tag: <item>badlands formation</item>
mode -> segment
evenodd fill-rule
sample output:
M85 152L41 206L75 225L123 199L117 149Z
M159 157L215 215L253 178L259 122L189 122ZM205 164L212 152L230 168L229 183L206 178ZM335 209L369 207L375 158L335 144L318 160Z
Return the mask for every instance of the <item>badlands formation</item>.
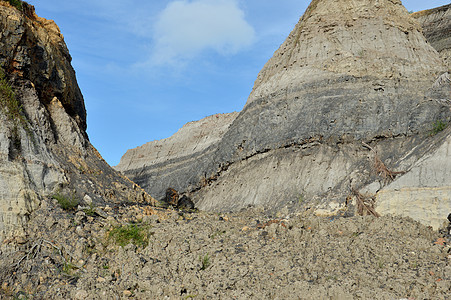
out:
M80 199L82 204L131 201L136 202L150 203L154 200L138 186L110 167L90 143L86 131L86 112L82 95L76 81L75 73L70 63L71 57L58 27L54 22L39 17L35 14L33 6L23 3L23 12L0 0L0 38L1 94L0 125L0 241L11 238L16 239L23 239L24 229L32 212L40 206L43 199L58 194Z
M437 8L418 12L412 14L412 17L416 18L422 27L424 35L428 41L439 53L449 68L450 64L451 50L451 36L450 32L451 24L451 4L443 6Z
M311 208L319 215L394 214L410 217L436 229L443 225L451 209L451 188L450 129L440 130L451 120L449 70L444 62L450 46L449 6L416 14L415 19L398 0L363 1L335 0L314 0L289 36L259 73L246 104L241 112L210 117L187 125L170 138L158 141L127 151L116 168L158 199L163 197L166 189L170 187L190 196L199 210L236 211L249 206L262 206L275 211L286 208ZM205 128L201 135L198 128Z
M232 213L217 213L156 207L158 203L138 186L108 166L89 142L86 132L86 111L64 39L55 23L35 16L34 8L24 2L0 0L0 299L408 299L448 299L451 292L451 265L450 227L439 231L435 230L450 211L450 129L437 128L449 122L449 83L444 65L437 52L425 40L420 26L397 0L314 0L290 36L259 74L251 95L242 112L213 116L185 125L175 136L128 151L118 168L160 199L169 186L190 195L201 209L238 210L250 204L256 207ZM357 214L394 213L411 217L389 216L351 216ZM63 199L79 201L74 205L65 207Z

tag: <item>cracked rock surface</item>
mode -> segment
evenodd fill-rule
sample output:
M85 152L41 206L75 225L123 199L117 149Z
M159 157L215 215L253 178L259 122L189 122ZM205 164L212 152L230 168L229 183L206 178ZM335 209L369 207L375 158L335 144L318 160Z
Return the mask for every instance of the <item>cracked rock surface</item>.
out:
M24 229L31 213L39 207L42 199L57 194L75 195L82 203L86 198L91 202L98 203L130 201L151 203L153 199L138 186L110 167L91 144L86 133L86 113L83 99L76 80L75 73L70 63L71 59L63 37L55 22L37 17L32 6L24 3L23 12L14 8L6 1L0 1L0 71L2 77L0 117L0 241L13 237L19 239L24 235Z

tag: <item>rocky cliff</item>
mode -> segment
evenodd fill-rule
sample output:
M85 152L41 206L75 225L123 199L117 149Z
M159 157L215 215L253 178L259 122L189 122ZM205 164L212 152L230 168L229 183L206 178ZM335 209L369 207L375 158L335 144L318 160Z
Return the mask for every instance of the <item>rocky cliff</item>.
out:
M376 194L392 181L414 167L417 161L439 148L445 138L433 124L443 128L450 120L450 87L446 80L447 68L437 52L426 40L419 25L398 0L369 1L333 0L314 0L289 36L259 73L245 107L233 121L219 142L189 165L179 168L168 159L163 174L150 177L155 167L147 160L146 168L128 168L122 170L132 179L139 178L149 192L159 197L168 183L180 191L190 193L200 209L227 211L240 209L249 205L262 205L275 209L287 206L314 207L318 214L352 214L356 212L378 214L374 210ZM445 206L445 210L433 213L440 220L444 220L451 207L449 195L443 193L434 198Z
M104 203L119 203L127 201L150 203L153 199L139 187L109 167L89 141L86 132L86 112L82 95L77 84L75 72L71 66L71 57L58 27L53 21L40 18L35 14L33 7L24 2L21 7L12 7L8 2L0 1L0 90L1 94L0 125L0 241L10 237L15 237L11 241L24 238L23 233L30 215L40 204L43 199L55 195L72 199L83 205Z
M451 49L451 4L428 10L417 12L412 14L412 17L416 18L422 27L425 36L429 42L440 54L447 64L449 69L450 65Z
M193 185L198 183L198 177L188 178L185 176L190 173L192 166L206 157L210 157L230 125L238 114L237 112L228 114L218 114L207 117L199 121L186 123L177 133L166 139L150 142L137 148L128 150L119 163L115 168L129 176L138 184L145 189L154 192L153 196L161 198L168 187L173 186L179 187L181 182L185 183L191 181Z

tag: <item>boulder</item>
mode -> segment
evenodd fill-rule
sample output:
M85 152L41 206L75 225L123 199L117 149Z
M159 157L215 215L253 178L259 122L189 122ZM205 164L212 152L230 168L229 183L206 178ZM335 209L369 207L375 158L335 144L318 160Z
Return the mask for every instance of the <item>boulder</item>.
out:
M172 188L168 188L166 191L166 195L164 201L170 205L175 206L175 208L178 204L179 199L179 195L177 191L176 190Z
M190 210L196 209L195 208L195 206L191 199L191 198L186 195L184 195L179 199L177 207L181 209Z

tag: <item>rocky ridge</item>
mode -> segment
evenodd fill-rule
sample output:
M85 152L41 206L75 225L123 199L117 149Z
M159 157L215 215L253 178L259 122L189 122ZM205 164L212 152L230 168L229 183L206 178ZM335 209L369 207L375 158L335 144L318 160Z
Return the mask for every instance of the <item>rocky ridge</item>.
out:
M143 188L154 191L153 196L159 199L163 197L165 190L170 186L177 186L176 182L188 180L183 176L179 177L171 173L175 170L179 174L181 174L180 170L184 170L183 174L188 174L193 164L212 153L212 151L221 139L231 124L238 114L237 112L226 114L216 114L195 122L190 122L186 124L176 133L172 136L166 139L150 142L137 148L128 150L121 159L120 163L114 169L129 174L126 170L140 170L133 174L133 180ZM193 184L197 183L195 177Z
M86 112L82 95L76 81L76 75L70 63L71 57L58 27L54 22L38 17L34 12L34 7L23 2L21 10L11 6L8 2L0 1L0 40L1 94L2 107L0 111L0 241L8 240L12 237L19 240L27 239L25 232L31 213L40 206L44 199L56 195L66 198L76 199L81 205L104 203L137 202L150 203L154 200L138 186L110 167L90 143L86 131ZM13 248L14 242L1 244L1 249L7 248L10 243Z
M450 33L451 23L451 3L440 7L428 10L417 12L412 14L412 17L416 18L422 27L424 35L434 48L438 51L445 62L450 69L451 45L451 37Z
M168 186L189 194L200 209L222 211L235 211L250 205L263 205L277 210L285 206L294 207L301 201L305 207L316 207L318 214L355 214L364 201L363 212L378 214L373 210L378 193L394 179L415 168L416 162L436 151L446 139L449 131L435 135L434 124L447 124L450 119L450 86L446 79L447 68L437 52L426 40L418 23L410 15L400 1L341 1L314 0L289 36L259 73L251 94L245 106L213 149L180 168L168 159L164 166L154 165L147 159L145 167L121 169L132 181L137 177L147 191L157 196L162 194ZM440 227L451 209L451 199L447 193L429 191L432 199L437 199L444 207L440 212L426 207L428 218L423 213L412 214L419 220L436 228ZM448 188L448 183L439 181L418 188ZM156 169L164 171L154 176ZM148 153L142 152L143 160ZM170 149L173 144L164 144Z

